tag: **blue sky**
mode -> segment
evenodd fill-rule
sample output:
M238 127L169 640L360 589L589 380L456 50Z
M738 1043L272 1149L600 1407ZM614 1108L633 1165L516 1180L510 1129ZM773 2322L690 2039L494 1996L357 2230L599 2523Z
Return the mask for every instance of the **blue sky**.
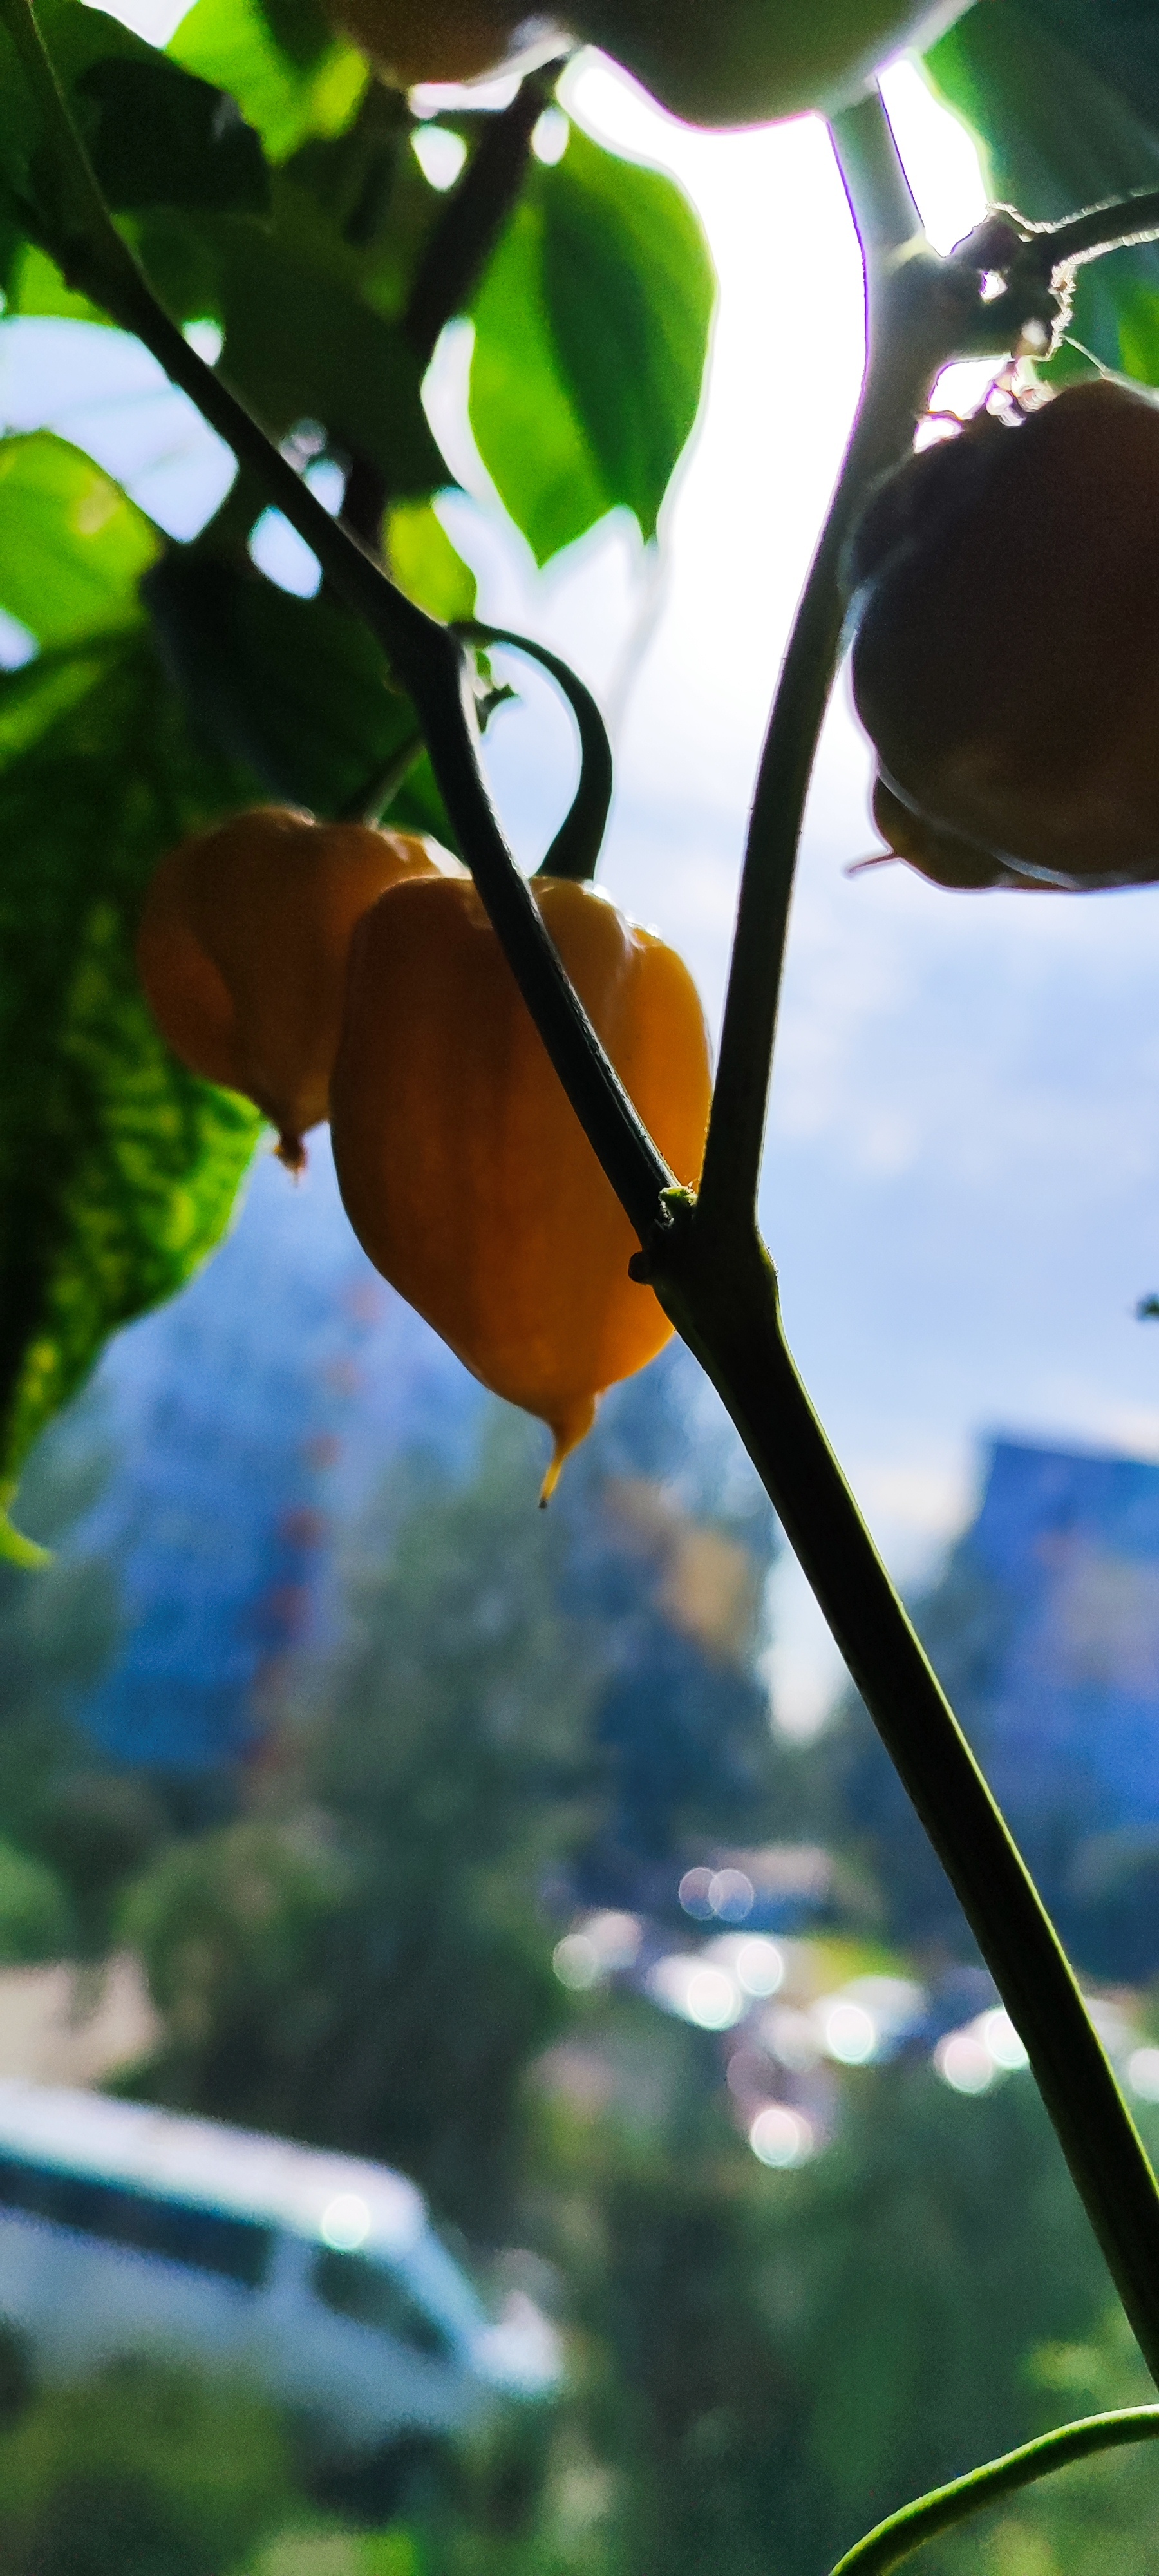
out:
M841 688L821 747L795 908L762 1204L792 1338L812 1391L886 1554L903 1581L919 1580L970 1512L981 1436L996 1429L1159 1456L1159 1332L1133 1320L1134 1300L1159 1283L1159 889L1093 898L948 895L893 867L849 880L845 867L875 845L867 816L868 757ZM603 874L611 892L682 947L715 1015L723 984L746 804L779 655L856 396L861 334L858 256L824 131L811 121L739 138L688 134L590 57L568 74L570 108L600 138L676 170L702 210L722 285L709 399L666 511L658 561L623 523L610 522L540 576L489 492L464 425L465 332L449 334L431 375L430 406L467 497L447 500L446 525L481 574L481 613L552 640L599 689L615 721L619 783ZM131 344L79 326L0 323L0 415L12 426L48 420L128 476L139 498L178 534L189 534L219 498L229 469L216 445ZM533 860L566 802L573 760L565 717L521 667L522 707L495 726L490 756L496 792L519 849ZM969 144L902 65L886 86L914 183L935 238L949 244L981 211L981 184ZM789 1722L807 1726L833 1683L833 1659L798 1577L779 1576L775 1675Z

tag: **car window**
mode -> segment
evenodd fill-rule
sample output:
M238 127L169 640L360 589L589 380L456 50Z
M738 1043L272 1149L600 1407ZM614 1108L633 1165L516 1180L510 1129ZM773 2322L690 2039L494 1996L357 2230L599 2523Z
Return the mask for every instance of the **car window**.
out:
M324 2303L335 2312L395 2337L415 2350L428 2355L444 2355L452 2349L451 2338L388 2267L361 2254L321 2248L316 2256L313 2269L313 2286Z
M19 2210L73 2230L225 2277L251 2289L259 2287L267 2274L274 2231L255 2222L100 2180L0 2157L0 2207Z

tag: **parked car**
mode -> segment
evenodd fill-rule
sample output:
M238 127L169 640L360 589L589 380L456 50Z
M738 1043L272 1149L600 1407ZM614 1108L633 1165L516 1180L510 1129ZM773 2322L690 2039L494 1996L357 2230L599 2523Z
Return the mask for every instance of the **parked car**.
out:
M25 2341L34 2370L47 2379L75 2378L127 2353L164 2356L237 2371L308 2421L321 2449L336 2456L380 2453L394 2440L456 2432L484 2412L490 2399L544 2397L559 2383L560 2357L555 2331L526 2295L516 2294L493 2321L463 2269L439 2240L416 2185L376 2164L92 2094L0 2081L0 2314Z

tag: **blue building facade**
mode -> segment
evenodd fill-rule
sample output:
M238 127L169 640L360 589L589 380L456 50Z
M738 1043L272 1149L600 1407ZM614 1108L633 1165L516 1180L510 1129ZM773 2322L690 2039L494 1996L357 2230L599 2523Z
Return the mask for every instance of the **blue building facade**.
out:
M1130 1458L998 1439L991 1445L980 1511L915 1616L936 1667L1074 1958L1089 1975L1134 1982L1159 1973L1159 1465ZM850 1718L841 1765L840 1804L846 1829L863 1842L885 1896L891 1927L901 1939L963 1954L972 1946L956 1902L861 1711Z
M1039 1448L1000 1441L994 1445L983 1503L969 1542L977 1567L1008 1596L1008 1629L984 1726L988 1766L996 1792L1041 1838L1051 1822L1081 1843L1101 1834L1159 1841L1159 1465L1121 1457Z
M375 1273L353 1237L338 1198L325 1133L311 1137L308 1172L296 1183L268 1153L259 1156L235 1231L188 1289L111 1344L89 1397L95 1436L107 1445L111 1469L96 1502L70 1536L71 1550L105 1558L115 1567L121 1600L121 1645L107 1673L79 1712L85 1729L115 1762L179 1773L230 1767L261 1748L264 1695L287 1652L316 1635L329 1616L336 1531L359 1511L401 1449L419 1442L443 1464L463 1467L473 1454L486 1397L459 1362Z

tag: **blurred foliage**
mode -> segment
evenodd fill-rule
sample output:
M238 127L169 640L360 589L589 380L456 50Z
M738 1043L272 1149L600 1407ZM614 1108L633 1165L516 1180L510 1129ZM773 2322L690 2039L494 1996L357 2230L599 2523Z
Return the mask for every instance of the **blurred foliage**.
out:
M124 2361L77 2387L46 2390L33 2400L11 2429L0 2435L0 2482L5 2502L0 2524L0 2567L6 2576L225 2576L257 2539L294 2507L295 2487L286 2432L269 2406L242 2384L210 2386L192 2372Z
M77 1722L77 1707L114 1652L120 1626L112 1571L100 1558L69 1549L69 1531L94 1498L107 1467L97 1414L91 1419L66 1418L38 1452L25 1486L29 1523L56 1551L45 1565L31 1572L0 1564L0 1961L102 1957L110 1944L113 1913L125 1878L137 1872L166 1829L166 1815L147 1783L104 1766Z
M763 1632L747 1594L740 1600L735 1655L681 1634L662 1598L668 1547L627 1525L615 1507L624 1450L687 1471L696 1440L673 1391L685 1373L662 1368L611 1404L569 1493L549 1516L528 1511L540 1435L512 1412L495 1413L477 1476L451 1487L419 1459L404 1463L346 1549L343 1632L334 1653L295 1666L244 1816L163 1852L130 1893L121 1930L143 1957L166 2035L162 2057L133 2080L155 2097L386 2159L417 2175L438 2207L474 2233L493 2237L510 2226L523 2150L526 2065L562 2026L568 2006L549 1965L554 1932L540 1909L541 1890L593 1879L680 1849L692 1814L701 1833L736 1824L759 1830L772 1781L765 1692L751 1669ZM708 1503L718 1443L705 1439L699 1498L731 1575L739 1560L756 1600L769 1516L747 1476L737 1488L731 1523ZM647 1790L650 1830L632 1837ZM670 1903L680 1867L668 1859Z
M477 1483L465 1492L391 1493L385 1530L363 1532L364 1562L350 1573L351 1635L335 1668L319 1679L317 1701L288 1715L281 1751L290 1775L269 1785L262 1815L163 1856L134 1892L123 1922L140 1951L166 2028L166 2054L146 2079L154 2097L386 2159L419 2176L441 2209L483 2234L506 2225L519 2153L521 2079L528 2060L553 2033L565 2008L535 1916L535 1884L568 1813L578 1822L586 1783L581 1720L591 1692L581 1640L554 1600L560 1527L528 1512L531 1430L504 1422Z

